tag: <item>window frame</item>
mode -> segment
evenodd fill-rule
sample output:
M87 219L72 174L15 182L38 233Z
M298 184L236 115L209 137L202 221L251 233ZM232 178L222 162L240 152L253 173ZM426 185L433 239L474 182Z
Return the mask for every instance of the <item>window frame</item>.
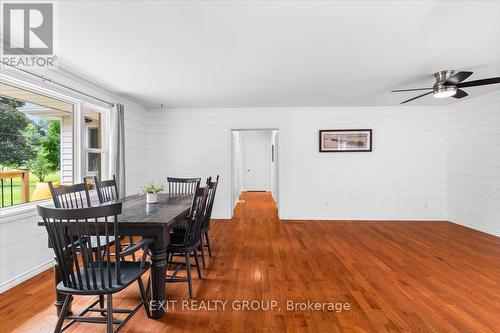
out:
M105 104L99 105L92 101L79 97L75 97L52 89L48 89L37 84L32 83L28 80L20 79L0 73L0 77L6 84L59 100L66 103L73 105L73 117L72 132L73 140L72 144L73 168L73 184L82 182L86 172L85 161L86 163L85 153L86 149L85 134L84 106L94 111L102 113L103 117L103 122L102 126L103 130L102 147L107 147L102 151L101 160L102 178L108 177L111 172L110 167L109 154L110 128L110 119L112 110L112 106ZM18 204L12 206L0 207L0 215L2 219L11 216L33 209L39 204L50 203L52 199L32 201L26 203Z

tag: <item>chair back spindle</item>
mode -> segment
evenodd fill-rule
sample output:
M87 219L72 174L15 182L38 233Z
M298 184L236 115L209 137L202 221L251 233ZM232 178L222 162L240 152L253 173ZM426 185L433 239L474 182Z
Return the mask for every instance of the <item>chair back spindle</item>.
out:
M94 177L94 185L96 189L100 204L114 201L119 200L119 194L116 179L114 174L113 179L109 180L101 181L96 177Z
M64 209L83 208L90 207L91 203L89 193L85 184L84 183L72 185L63 186L59 187L54 187L52 182L48 182L55 208L66 208Z
M192 216L195 194L200 186L201 178L183 178L167 177L168 188L170 196L181 196L192 195L192 201L191 208L188 217L189 218Z
M167 180L168 186L168 190L170 195L185 195L194 194L202 178L180 178L168 177Z

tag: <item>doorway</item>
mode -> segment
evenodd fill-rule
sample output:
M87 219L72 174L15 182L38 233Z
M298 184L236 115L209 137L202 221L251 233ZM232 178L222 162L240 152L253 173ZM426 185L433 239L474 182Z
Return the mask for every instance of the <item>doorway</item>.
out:
M231 131L231 180L232 184L231 189L232 215L237 204L242 202L240 199L242 192L269 192L277 207L279 207L279 129L235 129Z

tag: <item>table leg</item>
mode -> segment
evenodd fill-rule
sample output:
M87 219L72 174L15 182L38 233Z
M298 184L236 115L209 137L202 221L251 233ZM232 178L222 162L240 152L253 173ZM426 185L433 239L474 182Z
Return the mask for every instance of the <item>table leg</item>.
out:
M166 249L151 249L151 291L152 293L150 305L152 319L153 318L157 319L163 317L164 313L164 307L166 303L165 292L166 274L167 256Z
M54 304L56 308L57 315L59 316L64 302L65 298L66 295L58 292L56 288L58 284L62 281L61 275L60 274L59 265L56 258L54 256L54 264L53 268L54 276L54 280L55 282L54 287L56 294L56 300ZM71 314L71 300L68 309L68 314ZM71 297L72 301L73 297Z

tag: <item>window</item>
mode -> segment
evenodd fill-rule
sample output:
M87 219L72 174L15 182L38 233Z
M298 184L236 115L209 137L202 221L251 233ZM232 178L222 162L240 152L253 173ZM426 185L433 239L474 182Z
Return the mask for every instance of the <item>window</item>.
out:
M71 162L62 164L62 155L68 153L72 155L72 142L67 146L66 138L73 139L73 104L69 103L17 87L1 83L0 88L0 196L0 207L10 206L27 202L45 199L51 195L47 184L50 180L57 186L65 182L73 182L73 166Z
M99 153L88 153L88 170L90 173L94 173L96 174L100 172L101 168L101 154Z
M105 122L106 114L89 106L84 105L83 111L83 115L86 129L85 134L86 150L85 148L86 162L86 176L96 176L101 179L105 177L104 173L107 165L105 165L104 160L107 154L107 146L103 136L106 120Z
M0 208L51 198L47 182L52 181L56 187L80 182L84 176L92 176L107 177L107 152L109 113L108 109L82 102L75 99L46 91L40 93L35 86L26 87L20 82L11 85L8 79L4 83L3 76L0 85Z
M99 132L99 128L97 127L90 127L88 130L88 147L91 148L100 148Z

